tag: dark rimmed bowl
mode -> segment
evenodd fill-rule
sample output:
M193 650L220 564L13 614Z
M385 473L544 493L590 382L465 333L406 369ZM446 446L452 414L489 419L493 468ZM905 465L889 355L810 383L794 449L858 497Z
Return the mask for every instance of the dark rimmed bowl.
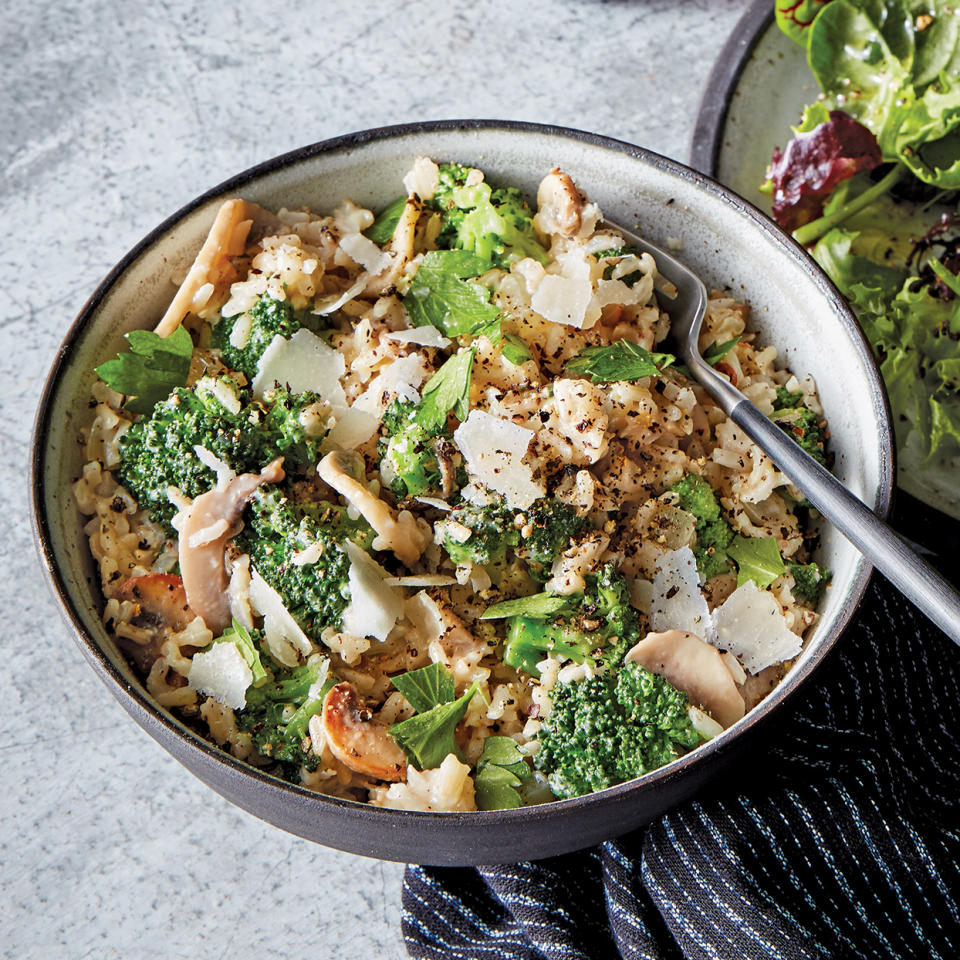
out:
M524 809L470 814L394 811L318 795L259 772L212 746L153 701L99 622L102 597L69 486L82 465L77 433L84 417L95 365L120 350L126 330L152 326L174 294L170 278L183 273L201 243L221 198L237 195L273 208L305 205L327 212L345 197L377 210L395 197L402 176L419 154L483 167L492 181L518 185L532 196L541 177L554 165L565 168L614 221L638 229L660 245L680 243L682 258L711 284L751 303L761 340L778 344L784 363L815 376L830 423L838 477L882 516L889 508L893 474L891 429L885 396L868 347L842 298L811 259L754 208L713 181L676 162L620 141L562 128L497 121L446 121L391 127L354 134L307 146L248 170L196 199L155 229L118 263L86 304L60 347L42 395L34 431L31 485L34 526L40 557L53 593L86 659L134 720L200 779L245 810L294 834L350 852L392 860L457 865L537 859L588 846L636 828L697 791L756 739L756 734L809 677L838 638L864 592L871 568L843 539L827 529L818 558L834 572L820 622L791 673L761 705L711 743L644 777L587 797Z

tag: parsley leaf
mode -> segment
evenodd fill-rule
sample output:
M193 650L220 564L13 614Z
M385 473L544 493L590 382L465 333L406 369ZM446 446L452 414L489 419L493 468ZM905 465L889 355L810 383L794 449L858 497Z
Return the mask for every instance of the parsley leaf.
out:
M522 800L517 788L532 777L532 771L512 738L505 736L490 736L484 742L483 751L478 761L474 781L478 809L483 810L507 809L522 806Z
M451 702L455 699L454 679L452 674L442 663L432 663L428 666L392 678L391 683L402 694L418 713L424 713L439 705Z
M741 339L740 335L730 340L722 342L716 341L706 348L703 353L703 359L709 364L714 366L735 347Z
M590 377L594 383L636 380L645 377L656 375L674 362L675 356L664 353L653 353L629 340L621 340L606 346L587 347L583 350L567 364L567 369L575 373Z
M161 337L151 331L135 330L126 335L131 352L121 354L96 368L97 375L112 389L128 396L124 406L134 413L148 415L157 403L167 399L174 388L186 385L193 349L193 343L189 332L180 325L168 338Z
M498 619L520 615L533 619L543 619L560 611L567 603L567 597L554 595L546 593L542 593L503 601L487 608L480 617L481 620Z
M515 365L519 365L528 360L533 359L532 354L527 344L518 335L511 333L503 334L502 350L503 356L511 363Z
M457 418L462 421L468 419L470 388L475 350L471 348L463 351L447 359L441 367L424 386L421 400L417 408L416 421L427 430L437 430L445 424L448 412L452 410Z
M490 262L466 250L442 250L426 253L402 301L414 326L433 325L449 336L457 336L471 332L500 318L500 310L489 302L490 292L481 284L466 282L464 278L475 277L489 269Z
M406 196L398 197L382 210L373 223L363 234L376 244L383 244L392 239L397 225L403 213L407 200Z
M740 586L752 579L760 588L766 588L786 571L775 537L755 538L748 538L738 534L727 548L727 553L736 563L738 567L737 585Z
M448 754L452 753L463 762L463 756L454 739L455 728L464 715L470 702L479 689L479 683L475 682L460 698L452 702L439 704L431 709L389 727L390 734L417 769L433 769L438 768Z

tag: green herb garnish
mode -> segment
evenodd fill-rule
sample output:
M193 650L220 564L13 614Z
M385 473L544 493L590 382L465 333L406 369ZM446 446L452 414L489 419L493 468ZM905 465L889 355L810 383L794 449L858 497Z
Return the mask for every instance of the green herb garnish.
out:
M623 381L630 381L659 374L676 360L674 356L666 353L654 353L630 341L621 340L607 346L588 347L583 350L567 364L567 370L588 377L595 383Z
M130 352L121 354L96 368L97 374L111 389L128 396L124 406L135 414L149 414L156 404L166 399L174 389L186 385L193 349L193 343L189 332L181 325L166 339L146 330L134 330L125 335L130 345Z

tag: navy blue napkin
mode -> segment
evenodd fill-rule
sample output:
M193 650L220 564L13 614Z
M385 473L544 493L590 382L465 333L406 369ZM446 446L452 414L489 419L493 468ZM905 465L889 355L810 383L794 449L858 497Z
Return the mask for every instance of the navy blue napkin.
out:
M960 651L882 579L875 576L855 621L806 688L790 705L772 748L757 754L755 776L740 781L723 778L643 830L583 852L531 863L476 868L407 867L403 892L403 931L411 957L441 960L553 960L782 958L786 960L841 958L960 958ZM955 573L956 557L944 557Z

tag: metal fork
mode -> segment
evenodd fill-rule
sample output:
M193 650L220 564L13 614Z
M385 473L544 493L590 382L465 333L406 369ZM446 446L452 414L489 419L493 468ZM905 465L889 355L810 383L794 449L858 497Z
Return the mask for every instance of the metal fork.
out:
M702 358L697 345L707 306L707 290L699 277L665 251L619 226L609 224L640 250L654 256L659 274L676 288L675 292L660 290L666 301L663 307L671 318L671 333L677 345L677 355L727 416L767 453L807 500L919 609L951 639L960 645L960 593L935 569L916 554L905 541L784 432Z

